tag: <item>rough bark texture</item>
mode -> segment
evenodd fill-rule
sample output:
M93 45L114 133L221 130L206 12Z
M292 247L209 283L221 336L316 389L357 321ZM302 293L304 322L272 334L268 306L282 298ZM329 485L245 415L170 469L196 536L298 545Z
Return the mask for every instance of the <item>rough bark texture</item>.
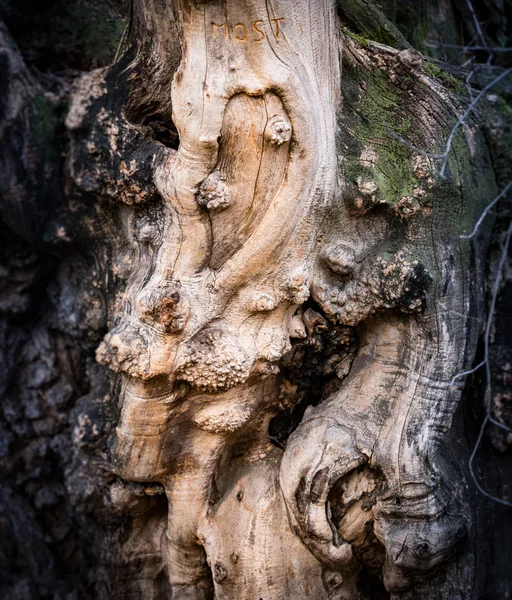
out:
M15 598L378 599L504 598L510 594L506 558L511 512L477 496L466 466L482 418L484 385L477 372L467 383L452 378L478 362L487 304L486 282L492 282L507 213L502 209L493 238L490 218L471 240L464 239L486 206L510 180L509 79L484 99L456 133L444 179L439 176L439 162L412 149L440 152L453 125L469 105L462 69L435 61L454 56L422 46L426 38L457 44L476 34L465 2L385 2L381 7L362 1L134 1L125 43L126 8L121 4L89 3L91 14L72 2L64 13L48 7L52 28L33 18L35 42L24 31L31 18L6 3L2 7L0 129L2 137L0 196L4 239L0 290L2 371L1 457L6 470L0 498L2 595ZM511 425L508 283L497 308L492 356L495 418ZM505 498L510 435L490 428L475 470L485 489ZM492 44L506 44L507 7L485 2L476 5ZM68 55L61 48L63 31L68 31ZM429 62L413 46L435 55ZM76 21L84 34L69 34Z

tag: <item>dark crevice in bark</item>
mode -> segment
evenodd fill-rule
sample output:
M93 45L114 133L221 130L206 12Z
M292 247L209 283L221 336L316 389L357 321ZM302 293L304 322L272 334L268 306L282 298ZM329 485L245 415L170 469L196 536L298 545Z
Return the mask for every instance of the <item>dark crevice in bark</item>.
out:
M288 437L296 428L302 419L307 408L318 404L341 387L343 381L350 371L351 365L358 347L356 328L334 325L323 316L323 311L311 298L303 305L304 313L307 313L306 324L310 323L306 339L292 340L292 348L280 363L280 371L282 379L281 387L283 399L293 405L270 420L269 437L277 447L285 448Z

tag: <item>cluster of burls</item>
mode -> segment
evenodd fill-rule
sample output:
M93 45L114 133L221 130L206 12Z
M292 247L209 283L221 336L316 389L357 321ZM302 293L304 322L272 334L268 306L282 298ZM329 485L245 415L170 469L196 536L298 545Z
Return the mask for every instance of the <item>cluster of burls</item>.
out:
M417 214L426 216L432 213L432 197L431 192L436 182L432 174L434 170L432 160L422 156L415 156L410 163L411 173L414 177L415 183L411 185L404 183L403 189L406 193L398 194L393 197L386 196L380 188L377 182L373 179L374 175L361 175L353 185L347 184L345 194L351 212L357 215L365 215L377 205L386 206L401 219L406 220ZM379 153L369 144L363 148L359 160L361 166L375 170L379 161Z
M96 351L96 359L99 363L107 366L115 372L125 372L132 376L143 380L147 380L151 378L151 374L149 360L148 342L138 330L128 327L121 331L115 330L107 334L99 346Z
M210 392L223 391L242 383L247 380L251 367L251 363L245 352L234 337L217 330L209 330L201 334L188 346L184 350L179 362L176 374L178 379L188 382L195 388Z
M212 211L219 211L227 208L230 204L230 196L229 191L219 172L218 171L214 171L200 184L196 198L198 204Z
M419 261L406 256L405 252L401 251L388 260L378 257L370 269L362 269L355 277L342 282L331 283L326 281L315 282L312 288L312 297L322 307L327 317L339 324L354 326L379 310L396 308L405 312L418 312L424 309L426 297L425 292L432 278Z

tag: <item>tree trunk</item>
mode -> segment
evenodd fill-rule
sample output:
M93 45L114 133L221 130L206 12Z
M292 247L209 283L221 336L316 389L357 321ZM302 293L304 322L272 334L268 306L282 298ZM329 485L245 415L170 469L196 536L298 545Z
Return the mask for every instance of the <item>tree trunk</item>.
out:
M479 362L488 319L507 321L506 302L486 314L486 284L495 285L506 214L501 213L493 239L491 217L468 237L485 208L509 182L510 118L500 95L508 93L505 63L488 70L501 79L472 111L463 69L427 59L418 51L418 27L404 26L407 10L416 10L440 43L467 43L460 32L479 36L478 19L490 15L498 45L505 16L481 1L476 17L458 2L386 3L381 7L358 0L143 1L133 0L126 48L121 37L112 65L70 53L66 74L31 60L13 8L4 8L4 18L24 49L21 53L6 26L0 30L8 91L0 106L3 143L0 191L6 240L2 332L6 483L2 490L4 545L19 548L5 563L6 597L278 600L283 599L408 600L500 598L510 593L506 561L489 559L504 535L488 516L497 506L479 497L467 466L480 425L463 407L494 405L494 445L507 452L509 342L498 337L491 349L496 394L482 402L486 383L475 374L462 402L466 372ZM123 6L90 2L122 25ZM476 464L479 485L496 488L496 479ZM496 452L485 443L481 448L488 463ZM510 473L502 461L498 478Z

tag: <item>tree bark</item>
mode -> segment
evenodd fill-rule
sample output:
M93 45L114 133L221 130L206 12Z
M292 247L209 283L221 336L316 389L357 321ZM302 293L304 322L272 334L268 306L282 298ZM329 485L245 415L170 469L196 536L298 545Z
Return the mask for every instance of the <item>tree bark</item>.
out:
M401 33L397 7L329 0L159 1L133 0L126 50L110 65L76 74L47 91L47 79L35 79L5 27L1 32L10 92L2 111L5 177L0 182L8 243L4 330L8 481L3 490L7 539L29 539L31 565L6 585L6 592L21 598L81 589L88 598L299 599L481 599L486 580L485 554L479 547L488 507L476 497L467 466L471 449L460 406L465 380L456 376L475 365L486 322L486 267L493 222L489 218L474 237L464 240L487 205L508 182L506 114L498 96L485 98L487 115L469 111L454 136L442 176L439 158L455 122L465 114L469 100L458 70L444 71L412 47L418 32ZM74 564L75 584L58 580L59 566L46 547L37 512L47 505L66 516L56 560ZM44 468L51 451L60 458L52 493L36 483L29 507L31 470ZM455 13L471 33L471 16L449 2L426 4L425 15ZM506 375L494 401L503 424L508 425ZM56 140L66 140L61 164L54 154ZM493 588L497 598L510 587L504 579ZM28 419L39 439L22 430ZM22 398L24 414L17 414L16 397ZM51 537L59 542L59 527L53 526ZM52 566L44 573L45 553Z

